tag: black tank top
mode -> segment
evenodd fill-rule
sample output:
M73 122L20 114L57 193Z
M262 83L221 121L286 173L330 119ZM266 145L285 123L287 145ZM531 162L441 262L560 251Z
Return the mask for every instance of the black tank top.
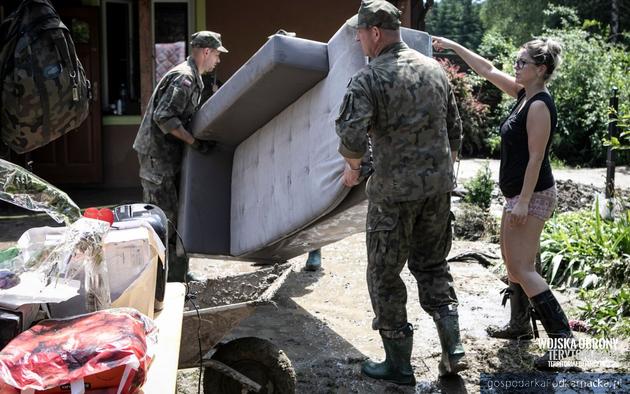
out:
M518 99L510 114L500 125L501 143L501 158L499 180L499 186L504 196L509 198L519 195L522 189L525 173L529 159L528 138L526 127L527 116L531 103L538 100L543 101L549 109L551 120L550 136L546 146L544 157L534 191L541 191L554 186L554 180L549 159L549 150L552 137L556 129L557 119L556 108L552 97L546 92L539 92L529 99L520 112L516 112L525 97L525 90L521 89L518 93Z

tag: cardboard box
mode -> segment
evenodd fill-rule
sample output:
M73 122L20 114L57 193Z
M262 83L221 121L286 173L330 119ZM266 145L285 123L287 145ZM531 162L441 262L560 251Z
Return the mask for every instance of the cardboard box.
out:
M164 248L161 242L153 230L144 226L110 230L104 239L104 261L107 265L112 307L132 307L152 318L154 314L155 292L157 273L157 264L163 264L164 254ZM82 283L78 296L63 302L48 305L52 318L59 318L73 316L86 313L84 278L82 274L76 278Z

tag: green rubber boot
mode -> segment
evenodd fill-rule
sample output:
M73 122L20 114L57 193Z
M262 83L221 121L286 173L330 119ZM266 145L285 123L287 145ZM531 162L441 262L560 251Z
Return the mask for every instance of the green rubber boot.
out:
M381 336L385 351L386 357L384 361L379 363L369 360L363 363L361 370L363 374L371 378L383 380L401 385L415 386L416 382L411 362L411 356L413 345L413 328L408 322L405 326L397 330L393 330L389 331L381 330Z
M438 368L440 377L456 374L468 368L468 364L465 355L464 349L461 343L457 308L453 305L448 305L441 308L436 312L433 315L441 345L442 351L442 356Z

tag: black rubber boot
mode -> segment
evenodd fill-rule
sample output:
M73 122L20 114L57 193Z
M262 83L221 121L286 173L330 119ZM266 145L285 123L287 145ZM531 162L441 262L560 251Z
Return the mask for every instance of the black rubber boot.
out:
M413 327L409 323L398 330L388 331L381 330L381 336L385 351L386 357L385 361L379 363L369 360L363 363L361 370L364 375L376 379L388 381L396 384L403 385L415 386L416 382L411 362L411 356L413 345Z
M188 269L188 259L182 256L178 256L176 252L176 248L174 244L169 244L167 250L168 258L168 282L185 282L186 276Z
M189 282L193 281L200 282L204 282L208 279L203 276L189 271L189 259L184 256L177 256L174 252L169 256L168 269L168 282Z
M559 358L559 351L552 358L549 350L541 357L536 360L534 365L536 369L547 370L565 369L563 368L557 368L551 364L554 361L559 361L563 358L570 357L576 353L577 347L573 340L573 335L569 326L568 320L559 303L550 290L547 290L531 298L531 302L534 307L537 317L541 322L549 338L556 339L571 339L571 346L562 348L563 354Z
M464 349L461 343L457 308L453 305L448 305L435 312L433 316L437 329L442 349L442 355L441 360L438 366L439 376L446 376L456 374L468 368L468 364L465 355Z
M503 290L504 296L502 304L504 307L508 299L510 300L510 319L508 324L502 327L496 326L489 326L486 330L489 336L494 338L524 340L529 340L533 338L532 326L530 320L530 303L528 298L520 284L510 282L509 287Z

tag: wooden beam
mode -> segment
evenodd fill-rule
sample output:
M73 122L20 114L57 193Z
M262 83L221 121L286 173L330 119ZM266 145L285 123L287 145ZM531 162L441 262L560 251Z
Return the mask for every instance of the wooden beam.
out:
M141 65L140 70L141 112L143 115L153 90L153 84L154 62L152 30L153 27L151 19L151 0L138 0L139 38L139 60Z

